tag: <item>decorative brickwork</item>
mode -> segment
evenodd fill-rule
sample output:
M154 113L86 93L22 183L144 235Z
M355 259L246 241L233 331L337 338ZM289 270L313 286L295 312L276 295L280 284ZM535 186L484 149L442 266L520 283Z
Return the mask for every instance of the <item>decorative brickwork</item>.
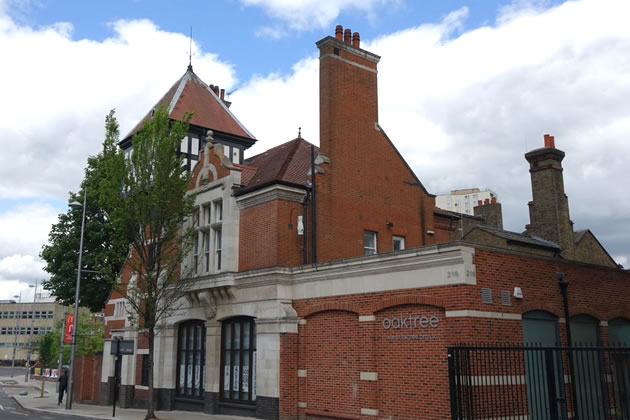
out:
M218 412L218 408L219 394L218 392L206 392L204 402L204 412L207 414L214 414Z
M122 408L133 408L134 404L135 386L133 385L121 385L120 387L118 399L119 406Z
M255 414L257 418L269 420L278 420L279 416L279 399L270 397L257 396L256 405L256 410Z
M175 394L175 389L158 388L156 389L157 395L156 402L157 400L157 410L173 410Z
M113 400L114 384L114 377L108 377L106 382L101 382L100 391L100 405L111 405Z

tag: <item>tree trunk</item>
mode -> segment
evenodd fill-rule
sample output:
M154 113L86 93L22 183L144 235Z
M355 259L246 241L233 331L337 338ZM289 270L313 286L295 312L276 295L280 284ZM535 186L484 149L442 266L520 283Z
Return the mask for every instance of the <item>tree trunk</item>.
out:
M148 407L147 414L145 419L150 420L155 419L154 407L153 378L153 366L154 344L154 330L152 327L148 329L149 358L148 367Z

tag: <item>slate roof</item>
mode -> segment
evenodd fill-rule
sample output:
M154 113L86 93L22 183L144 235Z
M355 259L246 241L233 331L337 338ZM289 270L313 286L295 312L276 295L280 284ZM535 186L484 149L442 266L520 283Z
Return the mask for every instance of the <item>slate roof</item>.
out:
M190 65L185 74L178 80L156 104L153 109L163 105L167 106L170 118L177 120L182 120L186 112L190 111L194 113L190 122L195 125L206 128L255 140L255 138L240 122L231 112L225 104L206 83L201 80L193 71ZM151 116L152 109L145 116L131 131L125 138L126 139L133 135L141 129L143 122Z
M275 183L293 184L297 186L304 186L309 178L308 173L310 168L311 154L311 143L299 137L290 141L270 149L264 152L249 158L245 161L243 165L237 165L244 169L241 178L241 183L243 187L237 194L239 195ZM319 151L319 147L314 147L316 157Z
M501 237L509 241L522 243L530 245L555 249L559 250L560 246L557 244L534 235L527 235L519 233L491 228L486 226L478 226L476 227L496 236Z

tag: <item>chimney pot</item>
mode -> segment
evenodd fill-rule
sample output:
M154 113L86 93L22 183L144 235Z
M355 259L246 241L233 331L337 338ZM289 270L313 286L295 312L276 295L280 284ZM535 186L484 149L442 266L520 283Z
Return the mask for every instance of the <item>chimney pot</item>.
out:
M335 35L336 39L341 40L342 40L343 36L343 26L341 25L337 25L335 31Z
M360 47L360 37L359 32L354 32L353 34L352 43L353 47L358 48Z
M497 200L496 197L492 197L491 199L491 203L494 204L496 204Z
M490 200L486 198L484 201L484 205L488 205L490 202Z
M220 99L223 100L224 100L225 93L225 89L220 89Z
M482 206L483 205L483 201L482 200L478 200L478 202L477 206Z
M350 44L351 43L352 33L351 29L345 29L344 34L344 41L346 44Z
M545 134L544 137L544 146L550 148L555 148L555 143L554 136L548 135L550 134Z

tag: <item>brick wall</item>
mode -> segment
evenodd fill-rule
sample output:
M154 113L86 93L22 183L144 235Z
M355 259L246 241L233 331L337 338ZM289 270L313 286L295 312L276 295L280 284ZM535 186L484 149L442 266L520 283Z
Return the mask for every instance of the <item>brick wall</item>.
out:
M572 315L585 313L603 321L622 316L630 319L630 272L507 251L478 247L475 251L474 260L477 284L328 297L293 301L293 305L303 322L298 328L298 334L284 334L281 338L280 419L340 418L371 419L374 413L364 410L379 410L376 418L419 419L449 418L449 401L447 347L463 343L483 345L522 343L522 320L492 314L511 314L519 316L531 310L544 310L563 318L562 298L556 280L556 272L562 271L569 282L569 299ZM439 320L438 328L385 328L384 319L436 316ZM501 290L512 292L514 287L521 287L525 298L518 300L511 296L507 306L500 299ZM489 304L481 302L481 290L485 288L492 289L493 302ZM478 311L493 317L453 315L456 311ZM561 341L566 344L566 323L559 323ZM600 326L601 344L607 344L607 327Z
M276 266L293 266L303 264L303 236L297 235L297 216L303 214L303 207L300 203L283 200L275 200L240 210L239 241L239 272L258 268Z
M366 52L329 38L329 42L320 45L320 149L322 154L330 158L330 164L322 164L325 173L316 175L317 207L317 236L318 262L363 255L363 234L365 229L377 232L379 252L392 251L392 235L405 236L406 247L417 247L429 242L424 236L425 229L431 229L433 224L434 197L427 193L384 133L376 126L378 119L376 56L366 56ZM393 223L393 227L388 227L387 222Z
M100 391L101 384L100 379L102 363L102 354L91 356L79 356L75 357L75 368L73 378L73 401L88 404L99 404L101 396Z

